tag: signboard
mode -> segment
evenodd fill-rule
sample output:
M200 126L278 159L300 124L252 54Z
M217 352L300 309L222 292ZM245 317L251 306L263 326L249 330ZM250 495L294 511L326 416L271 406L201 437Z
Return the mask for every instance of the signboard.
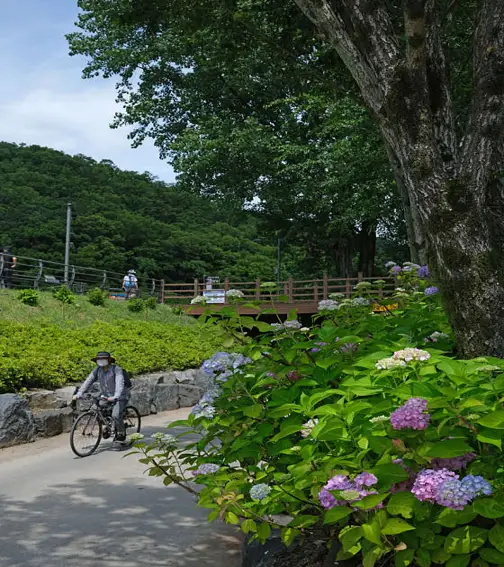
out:
M226 301L226 293L224 289L220 290L203 290L203 296L205 299L207 304L224 304Z
M213 284L219 284L220 282L220 278L216 277L206 277L206 290L212 290L213 288Z

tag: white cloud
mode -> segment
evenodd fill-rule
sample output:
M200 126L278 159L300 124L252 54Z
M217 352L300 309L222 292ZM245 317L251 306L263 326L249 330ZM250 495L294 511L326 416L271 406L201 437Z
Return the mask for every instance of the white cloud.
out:
M121 168L143 172L148 171L164 180L174 181L173 168L158 158L158 151L149 140L141 147L133 150L127 137L128 129L109 129L114 115L120 108L115 101L116 94L113 82L102 80L82 80L81 75L83 60L78 57L69 58L64 33L72 30L71 20L76 14L76 6L68 13L63 14L63 8L68 9L68 0L50 0L58 4L47 3L43 0L27 0L32 9L25 26L16 26L20 13L17 4L18 0L0 0L0 75L2 79L0 87L0 140L46 146L73 154L79 153L87 155L97 160L110 159Z
M73 92L58 88L52 89L46 86L36 86L17 99L0 100L0 114L3 118L0 124L0 139L19 143L36 144L62 150L68 153L81 153L97 159L112 159L120 168L148 171L164 179L174 179L170 166L157 158L157 151L150 142L137 149L131 149L126 129L112 130L109 126L118 107L115 101L115 94L113 86L104 82L100 84L96 83L84 83L85 87Z

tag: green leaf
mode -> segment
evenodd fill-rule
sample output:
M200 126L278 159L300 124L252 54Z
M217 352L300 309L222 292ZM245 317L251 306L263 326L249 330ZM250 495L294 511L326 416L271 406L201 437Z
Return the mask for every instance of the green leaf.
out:
M414 559L415 554L415 550L411 549L407 549L396 553L395 558L395 567L407 567L411 565Z
M299 530L292 529L291 527L283 527L281 530L281 538L283 543L288 547L290 546L296 537L300 534Z
M294 424L292 425L288 425L277 434L270 440L270 443L275 443L280 440L288 436L298 432L301 430L302 426L298 424Z
M465 554L470 553L482 546L486 542L488 534L487 530L474 526L465 526L452 531L447 537L445 543L444 548L447 553L458 554Z
M504 527L498 524L497 523L489 532L489 540L492 545L498 550L504 554Z
M326 390L323 392L319 392L314 394L309 397L308 404L308 410L310 410L318 403L319 403L325 399L332 396L337 394L339 390L329 389L331 390Z
M464 455L473 451L473 448L467 444L463 439L452 439L450 440L445 440L437 443L427 451L426 456L436 458L450 458Z
M293 528L296 527L309 527L315 524L320 520L319 516L307 515L298 515L289 523L289 527Z
M409 478L408 472L401 466L397 464L389 463L387 464L379 465L374 468L372 472L379 479L380 483L385 484L392 484L399 483Z
M318 358L314 361L317 366L326 370L331 366L341 361L341 357L337 356L332 356L334 357L322 358Z
M369 510L375 507L386 499L389 495L389 492L384 494L379 494L367 496L361 500L357 502L352 503L353 507L364 510Z
M498 501L494 498L486 498L484 499L477 499L473 504L473 510L478 514L486 518L493 519L504 517L504 503Z
M258 404L254 404L246 407L243 410L243 414L246 416L253 418L257 418L262 414L263 410L263 406Z
M446 563L446 567L466 567L470 564L471 556L469 555L456 555L458 556L451 557Z
M228 511L230 512L226 512L225 517L226 522L230 524L237 525L240 523L238 516L232 512Z
M257 529L255 521L251 519L246 519L248 520L243 521L241 525L241 528L244 534L247 534L251 532L256 532Z
M480 419L477 423L485 427L492 429L497 429L501 430L504 429L504 411L498 410L486 415Z
M381 535L379 526L377 522L372 522L371 524L367 523L362 525L363 534L364 538L374 544L381 545Z
M347 552L356 545L355 544L361 540L363 536L363 531L362 527L358 526L347 526L339 533L339 539L343 546L343 550Z
M342 519L350 515L352 511L349 507L345 507L339 506L340 507L335 507L327 511L324 515L324 524L329 524L337 522Z
M431 563L431 556L429 552L425 549L419 549L416 554L416 560L419 567L430 567Z
M387 535L396 535L405 532L415 530L415 527L409 524L405 521L399 518L390 518L382 529L382 534Z
M257 533L259 537L259 539L263 542L267 540L267 539L271 534L271 528L269 524L265 522L264 522L257 524Z
M363 554L363 564L362 562L363 567L374 567L374 566L382 554L384 552L379 548L375 548Z
M480 549L479 554L483 560L493 564L500 565L504 565L504 554L494 549L486 548L482 548L484 549Z
M387 504L387 509L390 514L395 515L400 515L406 518L411 518L413 514L413 510L415 505L417 501L414 495L410 492L398 492L400 493L393 494Z
M486 428L481 428L477 436L477 440L481 442L493 445L497 447L502 450L502 433L498 430L494 430Z
M470 506L466 506L465 510L455 510L448 508L444 508L439 515L436 523L449 528L454 528L458 525L469 524L477 515Z

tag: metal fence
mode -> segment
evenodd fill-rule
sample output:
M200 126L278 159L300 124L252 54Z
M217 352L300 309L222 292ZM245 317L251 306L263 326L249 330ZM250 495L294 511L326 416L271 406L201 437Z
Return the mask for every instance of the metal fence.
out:
M17 256L15 266L9 256L0 253L0 288L7 288L20 289L33 288L39 290L50 289L65 284L77 294L83 294L94 288L98 288L109 293L112 299L124 299L124 293L122 289L124 274L112 271L73 265L68 266L68 280L65 282L65 264L52 261L21 256ZM155 279L147 278L137 275L140 297L154 296L161 302L164 296L164 281Z

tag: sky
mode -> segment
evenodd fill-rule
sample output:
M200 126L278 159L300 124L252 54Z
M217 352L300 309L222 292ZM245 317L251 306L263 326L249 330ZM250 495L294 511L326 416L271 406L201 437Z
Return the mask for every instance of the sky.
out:
M112 130L109 126L118 107L115 101L114 80L105 80L100 78L83 80L81 76L85 61L82 57L70 57L65 35L73 30L78 11L77 0L0 0L0 141L33 144L50 147L71 154L84 154L97 160L110 159L120 168L142 172L148 171L164 181L174 181L175 176L170 165L159 159L157 150L150 141L135 149L131 149L127 128Z

